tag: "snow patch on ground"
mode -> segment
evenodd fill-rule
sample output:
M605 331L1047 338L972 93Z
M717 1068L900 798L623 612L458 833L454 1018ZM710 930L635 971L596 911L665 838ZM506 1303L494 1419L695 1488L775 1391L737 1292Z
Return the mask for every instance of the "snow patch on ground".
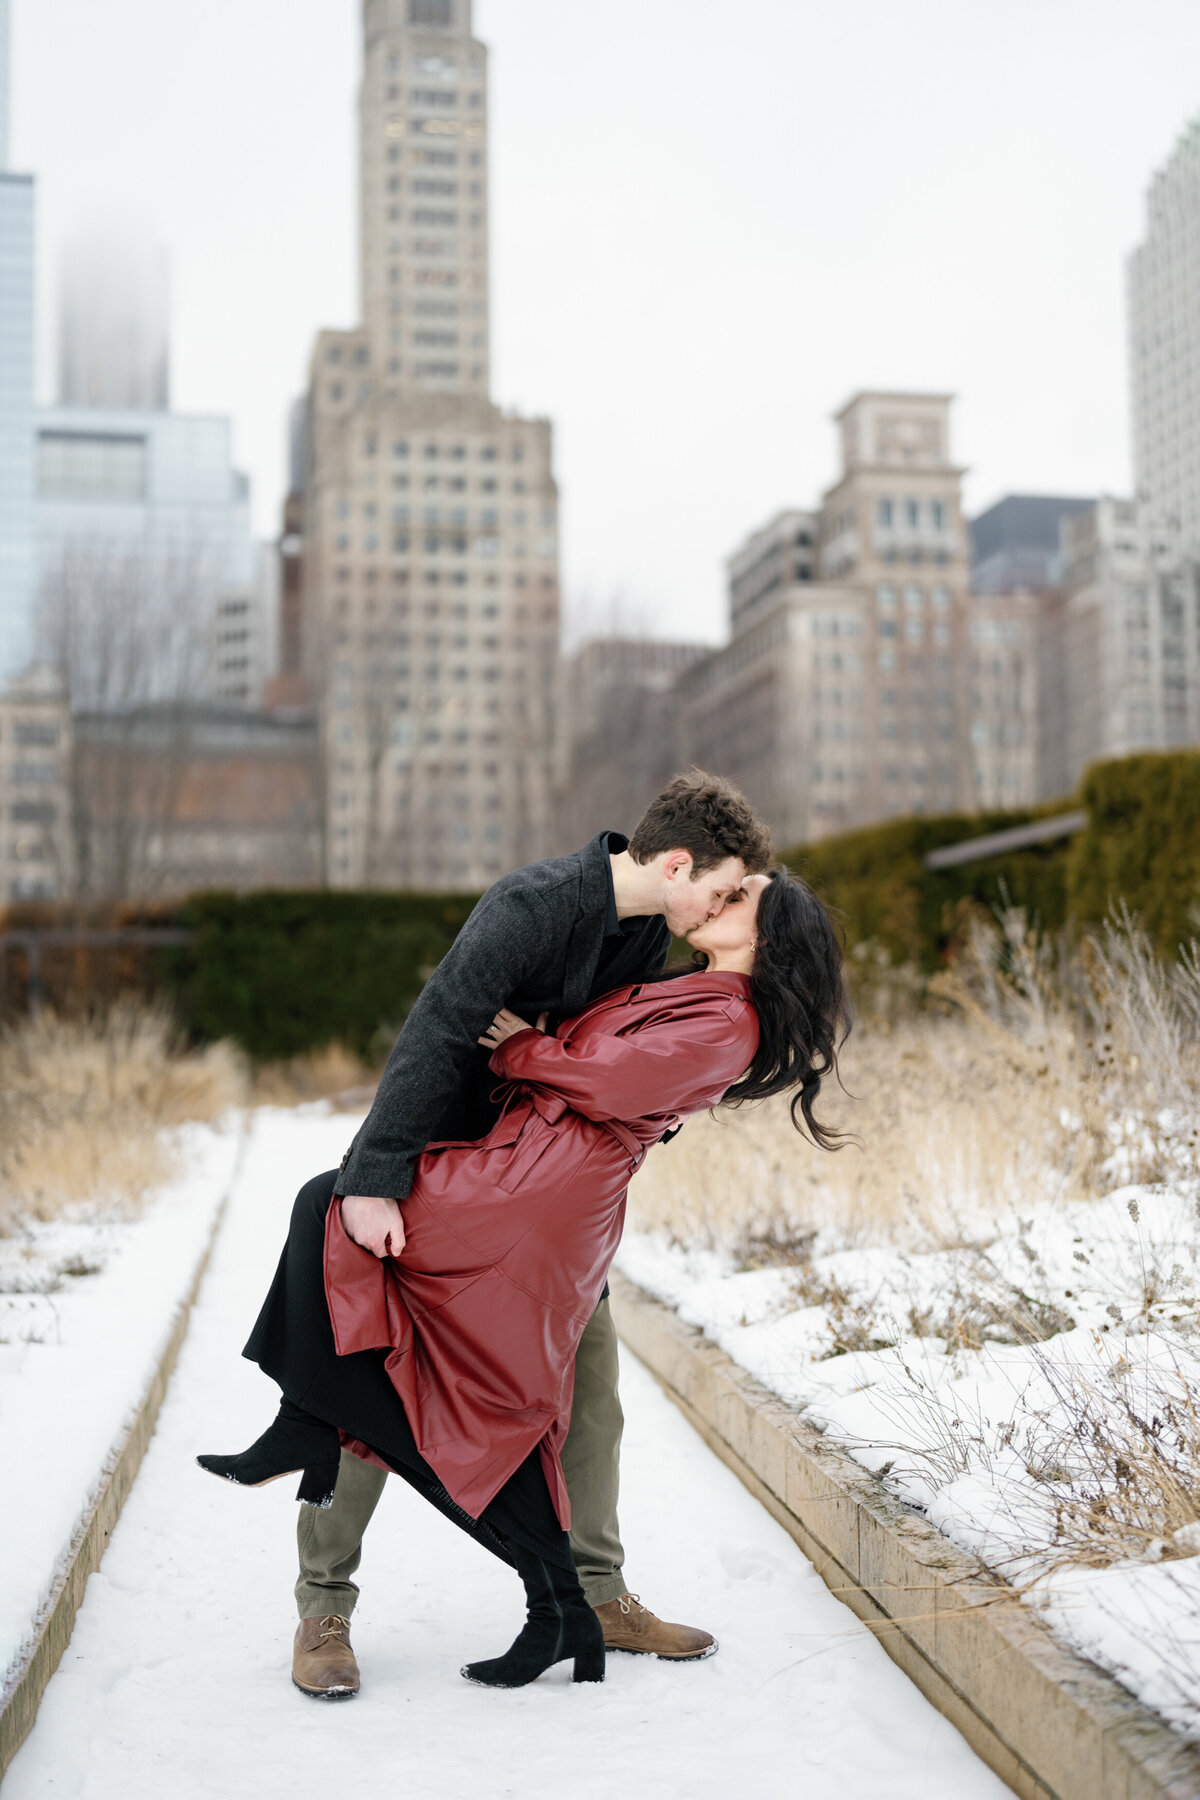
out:
M353 1636L365 1683L358 1699L335 1707L302 1697L290 1684L296 1509L285 1482L247 1493L195 1469L194 1454L249 1443L273 1414L277 1390L238 1355L275 1267L294 1191L317 1171L336 1164L358 1120L290 1115L257 1120L157 1431L99 1573L91 1578L68 1653L49 1687L35 1728L5 1778L5 1800L159 1800L281 1800L380 1785L411 1800L614 1800L724 1800L744 1792L795 1800L1001 1799L1008 1792L827 1588L788 1536L705 1446L638 1363L623 1354L622 1524L630 1580L656 1612L715 1630L721 1653L693 1665L613 1655L604 1686L572 1687L565 1664L519 1693L488 1693L460 1679L462 1661L503 1649L519 1625L523 1600L516 1579L397 1481L390 1482L367 1536Z
M1149 1416L1167 1391L1178 1393L1183 1414L1200 1385L1197 1193L1185 1184L1176 1188L1124 1187L1095 1202L1037 1206L1002 1216L980 1241L926 1254L817 1244L806 1266L739 1269L731 1256L628 1231L616 1262L622 1272L702 1329L743 1367L837 1440L955 1542L1029 1589L1026 1596L1067 1642L1106 1668L1186 1735L1200 1738L1200 1545L1187 1534L1109 1567L1062 1566L1054 1541L1063 1462L1071 1462L1071 1421L1084 1395L1094 1408L1122 1393ZM1000 1313L1015 1300L1040 1327L1042 1342L1004 1342ZM964 1307L983 1346L963 1340Z
M3 1435L5 1478L0 1485L0 1539L13 1553L0 1560L0 1671L10 1669L28 1641L33 1623L62 1566L78 1526L94 1497L111 1451L123 1438L153 1374L210 1232L215 1211L228 1189L244 1134L240 1118L222 1124L182 1127L179 1165L188 1171L130 1219L81 1209L75 1216L25 1227L20 1234L0 1241L0 1431Z

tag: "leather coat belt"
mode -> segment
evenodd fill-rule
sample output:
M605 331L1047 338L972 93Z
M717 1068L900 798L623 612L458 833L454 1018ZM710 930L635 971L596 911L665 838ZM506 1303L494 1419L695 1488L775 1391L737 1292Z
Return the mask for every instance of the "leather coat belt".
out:
M527 1103L549 1123L554 1124L569 1110L567 1103L558 1093L522 1083L513 1085L504 1102L504 1111L513 1103ZM598 1120L593 1122L610 1135L627 1150L633 1160L634 1170L640 1165L649 1146L618 1120Z

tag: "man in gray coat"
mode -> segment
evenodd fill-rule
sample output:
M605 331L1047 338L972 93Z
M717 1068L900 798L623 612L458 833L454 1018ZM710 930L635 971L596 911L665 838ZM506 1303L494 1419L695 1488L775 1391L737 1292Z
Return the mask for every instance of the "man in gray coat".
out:
M741 795L723 780L695 771L673 780L642 817L631 839L602 831L577 853L545 860L503 877L483 896L413 1006L383 1072L372 1108L343 1160L335 1186L348 1234L379 1257L403 1253L403 1200L411 1188L416 1160L429 1141L483 1137L497 1115L482 1037L502 1006L529 1020L572 1016L607 991L650 977L662 968L671 940L717 914L747 876L768 866L770 838ZM571 1544L581 1582L602 1623L607 1646L682 1660L709 1656L717 1647L710 1633L660 1620L626 1589L616 1511L622 1414L617 1389L617 1345L606 1291L578 1346L571 1427L561 1455L572 1508ZM293 1682L315 1698L342 1698L357 1692L360 1676L348 1636L363 1536L387 1478L382 1471L344 1453L331 1507L301 1507Z

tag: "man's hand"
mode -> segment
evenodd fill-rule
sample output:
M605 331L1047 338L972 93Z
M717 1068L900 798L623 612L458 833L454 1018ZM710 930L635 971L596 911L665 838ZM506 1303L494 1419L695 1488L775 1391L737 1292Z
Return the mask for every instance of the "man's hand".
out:
M493 1050L507 1038L517 1033L531 1028L524 1020L506 1008L502 1008L496 1015L492 1023L477 1041L482 1045ZM543 1012L539 1017L535 1029L544 1033L549 1013Z
M353 1241L379 1258L399 1258L405 1243L405 1232L399 1203L391 1198L360 1196L343 1196L342 1205L342 1223L348 1235Z

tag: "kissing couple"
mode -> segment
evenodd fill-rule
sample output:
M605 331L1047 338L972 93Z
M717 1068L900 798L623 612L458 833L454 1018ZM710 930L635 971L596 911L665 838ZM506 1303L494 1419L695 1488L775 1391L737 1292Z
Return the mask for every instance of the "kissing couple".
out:
M338 1169L314 1177L298 1193L278 1269L244 1352L283 1390L277 1418L247 1451L198 1458L205 1470L250 1487L301 1470L294 1684L315 1698L346 1698L360 1686L349 1634L363 1536L389 1472L396 1473L522 1579L527 1621L507 1653L463 1668L472 1682L516 1688L568 1658L576 1680L602 1680L607 1648L692 1661L717 1650L711 1633L659 1619L626 1588L616 1510L622 1411L606 1276L622 1232L627 1185L650 1146L674 1134L687 1114L790 1092L792 1123L821 1149L837 1149L840 1135L815 1120L812 1107L850 1026L841 950L829 913L806 884L773 862L768 833L730 783L696 770L675 778L649 807L630 838L602 831L579 851L505 875L484 894L417 999L391 1052L370 1111ZM690 967L663 967L673 936L692 946Z

